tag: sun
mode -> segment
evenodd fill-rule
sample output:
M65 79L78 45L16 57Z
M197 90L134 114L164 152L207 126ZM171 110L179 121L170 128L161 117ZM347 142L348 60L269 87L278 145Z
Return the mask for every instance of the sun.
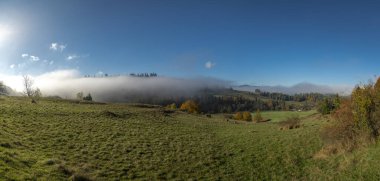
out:
M6 44L7 39L8 41L12 33L11 28L9 26L3 25L0 24L0 46L4 44L5 42Z

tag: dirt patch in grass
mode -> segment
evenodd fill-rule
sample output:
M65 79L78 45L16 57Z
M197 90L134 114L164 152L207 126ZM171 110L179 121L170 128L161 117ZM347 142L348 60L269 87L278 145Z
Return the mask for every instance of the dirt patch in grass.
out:
M133 104L129 106L140 108L151 108L149 109L158 108L162 106L155 105L141 104Z
M9 148L11 148L12 147L10 143L0 143L0 147Z
M301 127L301 121L299 117L300 116L291 116L293 117L288 117L285 121L279 122L278 125L280 126L280 130L285 130L296 129Z
M105 112L104 110L101 114L104 116L112 118L127 118L131 116L129 115L131 114L127 113L122 112L124 113L119 113L107 110Z

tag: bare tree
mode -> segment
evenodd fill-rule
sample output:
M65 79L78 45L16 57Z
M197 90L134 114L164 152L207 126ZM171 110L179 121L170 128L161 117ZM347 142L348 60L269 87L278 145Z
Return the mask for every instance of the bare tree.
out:
M25 93L28 97L32 97L34 93L34 91L32 87L33 87L34 82L28 75L24 75L23 77L24 89L24 95Z

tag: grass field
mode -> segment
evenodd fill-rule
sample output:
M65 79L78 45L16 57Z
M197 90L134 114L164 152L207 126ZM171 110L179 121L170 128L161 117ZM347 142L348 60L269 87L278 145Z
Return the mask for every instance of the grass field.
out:
M261 112L261 116L262 115L264 119L270 119L272 123L273 122L277 122L284 121L286 118L294 116L299 116L300 118L304 118L315 114L318 112L315 110L312 110L308 111L299 111L301 112L295 111L271 111ZM253 114L254 116L254 113Z
M315 113L303 113L302 128L289 130L280 130L276 122L260 123L236 124L225 121L222 115L213 115L211 119L201 115L191 115L179 112L169 113L155 107L117 104L80 104L71 101L43 100L36 104L31 104L29 100L22 98L12 98L2 97L0 103L0 180L66 180L70 178L76 180L229 180L374 180L380 177L380 166L378 162L380 158L380 147L376 145L349 154L333 156L323 159L315 159L314 155L323 147L319 135L319 130L328 121L319 115L307 116ZM262 113L275 122L289 113Z

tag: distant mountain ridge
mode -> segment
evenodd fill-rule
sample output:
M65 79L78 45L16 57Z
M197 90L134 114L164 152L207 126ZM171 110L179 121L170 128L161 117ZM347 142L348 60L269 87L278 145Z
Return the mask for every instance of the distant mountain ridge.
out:
M233 87L233 89L241 91L253 92L257 89L267 92L271 92L271 93L275 92L293 95L293 94L304 93L312 93L331 94L350 95L353 87L349 86L334 86L320 85L304 82L302 83L296 84L292 86L280 86L282 85L274 86L262 86L242 85Z

